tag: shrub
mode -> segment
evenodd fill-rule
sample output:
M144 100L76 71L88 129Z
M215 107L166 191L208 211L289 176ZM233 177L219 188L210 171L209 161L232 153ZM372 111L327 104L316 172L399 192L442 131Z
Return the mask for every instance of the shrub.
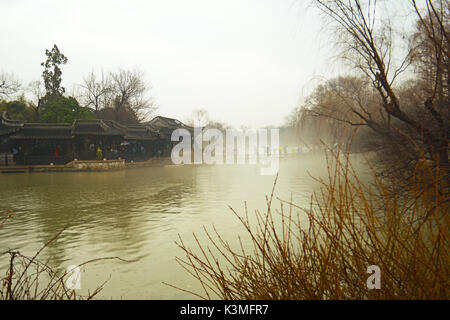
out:
M205 299L215 298L232 299L446 299L448 295L449 264L448 257L448 192L443 196L439 193L441 173L437 168L431 169L422 162L417 163L414 178L407 192L393 195L373 171L374 184L362 183L347 156L338 152L328 159L329 178L320 180L322 187L313 197L309 208L302 208L291 202L278 199L280 206L277 210L273 204L274 192L268 199L265 213L255 212L256 223L250 222L248 209L243 216L233 212L247 231L252 249L248 250L239 237L240 248L234 248L215 230L204 229L209 243L201 243L195 234L196 245L194 249L187 247L181 238L177 244L183 251L186 257L177 259L181 266L202 284L203 292L195 292L171 286ZM381 290L368 290L366 283L369 276L366 268L375 264L381 268Z

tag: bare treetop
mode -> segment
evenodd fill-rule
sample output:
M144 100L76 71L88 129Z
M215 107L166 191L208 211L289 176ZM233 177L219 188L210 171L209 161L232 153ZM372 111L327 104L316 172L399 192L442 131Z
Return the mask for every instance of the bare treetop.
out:
M20 90L21 86L20 82L19 82L13 74L3 73L4 72L0 73L0 97L8 97L16 93Z
M102 72L99 77L92 71L85 77L82 85L80 85L81 89L80 99L86 107L91 107L95 110L97 117L115 120L122 122L139 122L147 120L156 109L156 107L149 93L151 86L145 81L143 72L137 69L130 70L122 68L114 72L106 73Z

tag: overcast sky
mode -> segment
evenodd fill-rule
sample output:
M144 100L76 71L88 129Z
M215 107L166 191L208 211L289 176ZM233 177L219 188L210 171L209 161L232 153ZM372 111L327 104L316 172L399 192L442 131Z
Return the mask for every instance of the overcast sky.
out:
M119 67L130 68L138 67L145 72L146 78L153 86L152 93L159 107L158 114L183 120L196 108L207 109L211 118L235 125L244 124L248 126L280 125L288 114L312 88L314 80L331 74L329 44L325 36L320 36L321 23L318 15L312 9L306 10L305 1L281 0L188 0L112 1L108 0L72 1L0 0L1 17L0 22L1 37L0 68L5 72L13 72L24 84L41 77L42 69L40 64L45 58L44 52L55 44L70 59L63 69L63 84L69 92L73 85L82 82L82 78L91 70L99 71L111 71Z

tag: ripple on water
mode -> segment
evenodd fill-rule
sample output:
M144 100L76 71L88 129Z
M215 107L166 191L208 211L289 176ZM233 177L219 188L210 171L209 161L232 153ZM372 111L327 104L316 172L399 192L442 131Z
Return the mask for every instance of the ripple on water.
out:
M193 245L192 232L201 234L203 225L210 226L214 224L227 239L233 239L242 229L227 205L230 205L239 213L243 212L245 200L251 213L256 209L264 210L266 206L265 195L270 195L275 177L259 175L259 168L248 166L186 166L179 168L147 168L115 172L81 173L42 173L2 176L0 186L0 219L13 209L17 215L0 229L0 248L11 247L22 249L31 254L63 228L67 228L58 240L52 243L44 257L52 258L53 264L62 268L94 258L109 256L117 256L127 259L140 259L135 263L124 263L117 261L102 261L89 268L89 273L83 274L84 281L94 287L106 279L102 276L107 274L113 276L102 293L102 297L129 298L187 298L172 289L161 285L162 280L187 285L190 281L175 262L175 256L182 256L181 252L174 243L181 233L187 245ZM316 159L306 157L281 162L276 195L288 201L292 195L294 200L305 206L309 205L311 193L319 185L307 174L307 169L314 169L314 173L325 172L326 166Z

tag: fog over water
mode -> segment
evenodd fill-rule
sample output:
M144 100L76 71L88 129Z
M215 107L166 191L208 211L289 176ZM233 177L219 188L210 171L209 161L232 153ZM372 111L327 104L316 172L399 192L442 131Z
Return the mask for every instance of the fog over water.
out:
M180 234L187 245L193 245L192 232L201 234L203 226L210 227L214 225L227 241L235 241L238 235L246 235L227 205L231 206L239 213L244 213L245 200L251 215L256 209L265 211L265 195L270 195L275 177L260 175L258 166L245 165L191 166L178 167L156 167L107 172L4 174L0 186L0 210L2 217L11 209L17 214L0 229L0 250L17 249L25 254L33 255L36 250L63 228L67 228L58 240L50 245L41 258L51 258L51 265L64 269L68 266L96 258L117 256L126 259L138 259L138 262L102 261L89 265L81 275L82 292L95 287L110 278L101 294L102 298L152 299L194 298L164 285L163 281L188 289L195 289L198 285L175 261L176 256L182 257L182 252L174 243ZM327 167L323 156L300 155L280 159L280 170L275 196L288 201L291 197L297 205L308 207L313 193L320 185L310 175L317 177L325 176ZM279 202L274 200L274 208L279 208ZM6 261L1 261L2 269Z

